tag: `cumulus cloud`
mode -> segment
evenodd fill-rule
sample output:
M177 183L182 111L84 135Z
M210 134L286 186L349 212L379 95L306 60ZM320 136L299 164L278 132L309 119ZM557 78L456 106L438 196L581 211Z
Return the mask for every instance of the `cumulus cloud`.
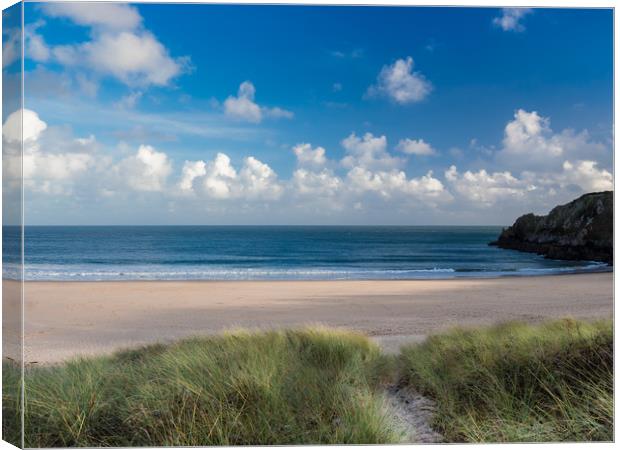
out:
M613 175L607 170L598 168L598 163L594 161L582 160L573 162L565 161L562 165L562 173L556 176L551 176L549 181L543 178L542 182L546 184L550 182L556 184L561 188L571 185L576 185L584 192L600 191L613 189Z
M223 201L236 199L249 200L259 199L264 200L275 200L280 196L283 190L276 173L269 165L252 156L246 157L240 170L235 169L229 156L219 152L212 161L186 161L183 168L181 179L178 186L182 192L202 195L210 199Z
M397 168L405 162L401 159L393 156L387 151L387 140L385 136L375 137L372 133L367 133L360 137L353 133L341 142L348 154L341 161L342 165L349 169L346 176L346 190L355 194L374 193L385 199L398 198L402 200L412 199L428 201L445 201L450 199L450 195L445 189L441 181L433 176L433 171L428 171L424 176L409 178L404 171Z
M65 2L42 3L42 8L48 16L58 18L66 18L79 25L93 27L100 27L112 30L128 30L137 28L142 22L142 18L136 8L127 4L115 3Z
M204 187L209 196L218 199L225 199L237 195L234 191L237 178L237 171L232 167L230 158L226 154L218 153L213 161L209 162L206 167L206 173L203 182Z
M488 152L486 165L492 167L460 172L453 164L444 174L448 187L463 204L476 208L513 208L516 213L531 210L543 212L555 204L567 201L583 193L613 189L613 175L608 169L599 166L599 161L611 160L611 152L601 143L592 141L586 129L580 132L568 129L557 133L552 130L550 119L541 115L537 112L518 109L505 127L501 148Z
M38 152L24 153L23 166L24 181L27 183L36 179L42 180L41 189L45 191L50 191L59 194L60 190L50 190L54 187L52 182L72 179L75 175L85 173L91 166L94 162L93 156L87 153L42 154Z
M554 171L524 172L519 175L514 175L509 171L488 172L483 169L476 172L470 171L460 173L453 164L445 173L445 178L453 192L474 206L480 208L489 207L508 200L524 203L529 208L535 208L551 199L560 193L564 193L564 197L571 197L583 193L613 189L613 175L605 169L599 169L596 161L565 161L558 170Z
M321 147L312 148L311 144L307 143L302 143L293 147L293 151L297 158L298 165L303 166L311 166L320 167L324 166L327 160L326 157L326 153L325 148Z
M154 192L159 192L164 190L166 183L168 177L172 171L172 164L165 153L156 151L152 146L146 145L140 145L136 154L123 159L115 168L118 174L126 183L130 188L137 191Z
M70 44L47 47L41 36L32 33L29 46L35 50L27 56L36 60L42 56L53 59L62 65L89 70L98 75L113 77L130 86L166 86L176 77L190 68L189 57L173 58L161 42L150 32L142 26L142 18L136 8L129 5L114 3L78 3L45 3L42 8L49 17L67 19L79 25L91 28L91 40L77 44Z
M455 193L464 198L475 203L480 207L490 206L499 200L504 200L508 198L522 197L526 191L535 189L535 186L529 186L524 182L516 178L508 171L488 173L486 170L482 169L476 172L470 171L459 173L456 166L452 165L444 174L446 180Z
M336 196L343 187L343 181L329 169L323 169L318 172L300 168L293 172L291 183L294 191L297 194L310 197L314 199L319 198L332 197Z
M49 129L47 123L43 121L35 111L25 109L16 111L10 114L3 125L3 155L5 162L3 174L13 185L17 186L22 176L25 187L32 191L61 195L71 193L71 188L76 178L84 174L94 165L95 161L92 151L97 147L96 137L74 138L66 135L60 130ZM23 119L23 155L21 142L22 136L22 117Z
M365 133L362 137L358 137L355 133L351 133L348 137L340 142L347 152L347 156L342 159L341 163L344 167L349 168L359 167L369 169L380 169L393 168L402 164L402 160L389 154L387 150L387 140L386 136L375 137L372 133Z
M520 170L559 167L563 161L581 159L588 160L603 156L606 148L603 144L591 141L589 134L586 129L579 133L569 129L564 130L559 133L554 133L550 126L550 119L539 115L536 111L529 112L519 108L514 115L514 119L507 123L504 131L503 146L496 156L497 162L511 168Z
M379 194L385 198L390 198L395 195L400 196L405 195L417 198L438 199L447 194L442 183L439 179L433 177L433 172L429 171L426 175L418 178L408 178L404 171L399 170L383 171L371 171L358 166L348 172L347 179L350 184L350 188L354 191L363 192L371 191Z
M527 15L534 11L530 8L502 8L501 15L493 19L493 24L505 31L521 32L525 30L525 26L522 23L522 19Z
M244 166L240 172L241 187L245 197L251 199L255 198L272 199L277 199L282 192L282 188L278 182L276 173L272 170L270 166L251 156L244 159Z
M417 140L408 138L406 139L400 140L397 146L397 149L406 154L412 155L427 156L431 156L437 154L436 150L428 143L421 139Z
M397 168L403 161L390 155L387 149L387 140L385 136L376 137L369 132L360 138L354 132L341 142L348 154L341 160L341 166L347 170L345 176L341 177L333 171L334 165L327 159L325 149L321 147L312 148L311 144L299 144L293 148L298 160L298 168L294 172L289 184L292 194L300 198L300 202L316 211L344 211L352 208L356 210L360 209L362 204L369 205L377 205L376 201L385 202L395 202L398 209L402 205L411 205L411 203L437 204L449 201L451 197L440 180L430 171L419 177L409 177L404 171Z
M21 109L10 113L2 127L3 139L10 144L19 144L23 138L26 144L37 140L42 132L47 128L47 124L41 120L36 112L28 109ZM22 122L23 124L23 134L22 131Z
M432 91L432 84L419 72L413 72L414 62L410 56L405 59L399 59L391 65L383 66L377 78L377 83L368 88L367 92L367 96L371 97L378 96L385 96L397 103L403 105L418 102L424 99Z
M67 66L88 68L102 75L113 77L131 86L165 85L188 68L188 58L172 58L165 47L149 32L144 30L139 32L125 31L117 33L104 33L97 36L91 41L76 45L62 45L54 47L52 52L57 61Z
M365 214L369 211L385 211L385 219L414 216L422 211L429 217L467 218L473 223L504 220L530 210L541 212L586 192L613 189L613 176L610 169L600 163L605 159L585 156L598 148L584 132L552 132L549 119L537 113L519 110L505 128L505 136L499 149L459 170L456 165L444 166L441 176L427 170L415 174L415 166L404 169L407 155L428 154L423 140L403 139L395 148L404 153L400 159L388 151L387 136L367 133L360 136L352 133L341 141L346 156L339 160L329 160L326 148L305 142L293 146L292 151L297 163L291 175L281 178L267 162L249 154L236 165L224 151L209 160L184 161L174 177L173 162L166 152L145 144L134 147L124 146L105 148L94 135L74 136L69 127L49 126L34 110L15 111L8 116L3 126L4 174L7 180L18 180L21 173L21 117L24 116L24 184L29 193L64 196L77 203L80 196L89 201L102 201L111 196L123 196L127 206L148 192L151 200L224 214L256 214L267 211L282 213L278 218L290 218L293 210L303 217L319 220L324 217L350 218L349 214ZM534 150L545 156L536 163L523 168L517 161L527 160ZM510 157L501 163L497 156L511 153Z
M202 176L206 175L206 163L201 160L197 161L185 161L182 171L181 179L178 185L179 189L184 192L193 192L193 184L195 179Z
M249 81L244 81L239 87L237 96L229 96L224 102L224 111L226 115L234 119L254 123L258 123L262 121L263 117L280 118L292 119L294 115L293 113L284 109L277 107L272 108L259 106L255 101L256 90L253 84Z
M243 120L254 123L259 123L262 119L262 115L261 108L254 101L255 93L256 91L254 85L248 81L244 81L239 87L237 96L229 96L224 103L224 110L226 115L239 120Z

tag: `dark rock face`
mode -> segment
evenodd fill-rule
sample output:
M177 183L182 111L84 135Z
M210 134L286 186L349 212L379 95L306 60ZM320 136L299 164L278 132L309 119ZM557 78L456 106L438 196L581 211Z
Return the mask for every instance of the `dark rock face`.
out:
M501 248L510 249L541 254L553 259L576 260L592 260L613 264L613 191L586 194L567 204L555 207L547 216L537 216L531 213L519 217L513 225L504 230L496 241L489 243Z

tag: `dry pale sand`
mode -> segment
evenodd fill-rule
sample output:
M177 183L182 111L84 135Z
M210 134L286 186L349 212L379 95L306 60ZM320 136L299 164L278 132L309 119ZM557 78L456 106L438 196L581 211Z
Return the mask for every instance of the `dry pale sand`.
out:
M27 362L51 363L82 354L98 354L129 346L175 339L191 335L213 333L234 327L269 328L322 324L358 330L375 337L389 352L405 342L419 340L428 334L456 325L478 325L510 320L535 321L569 316L586 319L611 317L613 308L613 273L490 279L391 281L165 282L28 282L25 287L25 353Z

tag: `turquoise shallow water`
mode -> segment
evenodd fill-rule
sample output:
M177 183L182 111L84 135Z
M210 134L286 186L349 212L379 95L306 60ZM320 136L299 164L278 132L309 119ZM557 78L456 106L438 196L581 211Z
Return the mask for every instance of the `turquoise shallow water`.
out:
M25 278L31 280L255 280L289 279L310 280L343 279L415 279L513 276L609 270L605 265L584 261L558 261L545 259L537 255L489 247L487 242L495 240L502 227L379 227L233 226L142 226L50 227L26 227ZM16 262L18 228L4 227L4 276L14 278L18 273Z

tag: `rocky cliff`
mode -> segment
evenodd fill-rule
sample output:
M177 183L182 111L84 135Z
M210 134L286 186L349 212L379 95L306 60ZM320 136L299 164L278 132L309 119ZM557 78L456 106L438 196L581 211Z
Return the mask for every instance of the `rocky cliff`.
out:
M553 259L602 261L611 264L613 263L613 191L586 194L567 204L555 207L547 216L537 216L531 213L519 217L512 226L504 229L497 240L489 244L502 248L537 253Z

